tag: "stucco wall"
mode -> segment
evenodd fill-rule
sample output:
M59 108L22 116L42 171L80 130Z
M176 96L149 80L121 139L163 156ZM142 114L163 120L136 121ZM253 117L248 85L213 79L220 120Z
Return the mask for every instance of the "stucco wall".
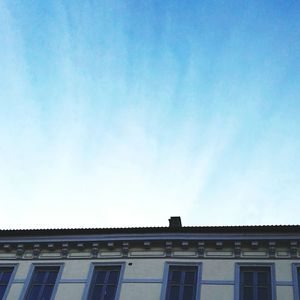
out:
M124 283L126 284L122 284L121 291L120 299L125 300L133 300L137 299L142 300L156 300L160 299L161 288L161 284L155 283Z
M63 283L59 285L56 295L55 299L58 300L78 300L82 299L83 292L85 287L85 284L79 283Z
M235 298L233 298L234 290L233 286L223 285L202 285L201 288L201 299L208 300L231 300Z
M203 282L200 286L200 290L201 300L229 300L234 298L235 263L275 263L275 277L277 284L276 291L278 300L293 300L293 292L292 263L297 263L297 260L271 260L249 259L245 260L221 259L181 259L142 258L138 259L93 259L77 260L73 259L59 260L56 262L64 264L60 283L57 290L55 299L62 300L81 300L88 285L88 278L90 267L93 262L101 263L120 262L125 263L125 268L121 286L120 295L120 300L160 300L162 290L164 283L164 268L165 262L175 262L202 263L201 279ZM26 282L32 263L40 263L46 265L57 261L53 260L47 260L31 261L19 260L13 262L18 264L16 273L8 294L7 300L18 300ZM11 261L1 261L0 265L12 263Z

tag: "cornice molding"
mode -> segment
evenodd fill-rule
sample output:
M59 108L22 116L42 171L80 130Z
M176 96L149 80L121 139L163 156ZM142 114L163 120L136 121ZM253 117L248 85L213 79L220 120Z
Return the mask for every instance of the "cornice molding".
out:
M81 242L83 241L69 242L62 241L60 242L50 243L45 241L41 244L34 241L20 243L16 241L9 243L0 243L0 260L11 259L69 259L74 258L78 259L85 258L95 259L108 258L144 258L151 257L164 258L190 258L207 259L211 258L234 259L249 259L253 258L266 259L299 259L299 242L296 240L246 240L220 240L220 238L213 240L162 240L150 241L148 239L129 241L128 240Z

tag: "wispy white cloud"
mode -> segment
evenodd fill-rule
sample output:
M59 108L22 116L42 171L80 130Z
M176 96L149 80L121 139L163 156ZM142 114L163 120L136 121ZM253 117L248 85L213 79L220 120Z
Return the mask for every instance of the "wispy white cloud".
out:
M218 19L210 11L212 4L204 3L202 8L195 3L193 11L187 8L183 16L180 2L173 6L132 7L129 3L88 1L83 4L45 1L43 5L35 4L30 11L23 6L7 2L0 3L0 201L3 213L2 227L67 227L165 225L170 215L182 215L185 224L210 224L297 223L296 209L300 190L297 184L300 177L297 154L299 149L298 91L296 83L299 74L292 63L296 57L290 49L299 49L285 36L280 36L282 28L294 38L296 33L289 31L289 25L279 16L274 16L284 22L280 28L269 28L263 16L256 16L257 8L242 7L227 20L219 11ZM257 17L256 25L262 32L255 36L250 26ZM272 42L273 47L263 42L266 37Z

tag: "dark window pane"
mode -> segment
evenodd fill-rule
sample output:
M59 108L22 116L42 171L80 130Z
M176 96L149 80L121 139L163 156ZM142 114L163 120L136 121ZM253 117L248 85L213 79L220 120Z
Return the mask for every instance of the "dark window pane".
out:
M102 271L98 270L99 271L96 271L95 278L95 282L96 284L103 283L101 284L105 283L106 273L107 273L106 271Z
M55 284L58 275L59 269L59 267L54 267L50 266L52 267L37 267L35 268L33 273L32 278L29 289L25 298L27 300L50 300Z
M101 285L99 286L94 286L91 291L91 294L89 298L91 300L97 300L101 299L102 292L103 286Z
M1 282L1 277L2 273L12 273L12 272L14 268L12 267L1 267L0 270L0 280Z
M253 272L243 272L243 284L246 285L253 285Z
M241 285L240 290L241 292L241 296L240 300L271 300L271 269L268 267L252 267L242 267L240 271L242 272L240 277L241 281Z
M0 288L0 299L2 299L5 293L6 287L8 286L1 285Z
M55 284L57 278L58 272L54 271L51 271L48 276L47 281L48 284Z
M49 286L44 286L44 288L41 298L41 300L50 300L51 298L52 292L53 290L53 286L51 285Z
M184 288L183 295L183 299L186 300L193 300L194 298L193 299L194 295L194 288L191 286L185 286Z
M298 292L300 296L300 269L298 266L297 270L298 276Z
M92 278L88 299L91 300L114 300L117 288L120 272L121 267L107 267L103 266L105 267L96 267L94 272L93 279Z
M8 284L9 281L12 273L10 272L4 272L2 275L1 284Z
M172 286L170 287L170 291L169 295L168 300L179 300L179 290L180 290L179 286Z
M246 300L254 300L254 297L253 288L245 287L243 290L243 298L241 299Z
M181 272L179 271L172 271L171 274L171 282L174 283L180 283L181 276Z
M112 284L116 284L118 283L119 273L118 271L111 271L109 275L108 283Z
M187 284L194 284L196 275L196 272L186 272L185 274L185 278L184 282Z
M257 275L258 285L268 285L269 283L269 278L268 274L269 276L268 272L258 272Z
M28 295L27 299L30 300L35 300L39 299L38 297L42 286L32 286Z
M167 290L167 300L193 300L195 299L197 280L197 272L198 268L194 266L170 266L169 271L168 283Z
M0 270L0 272L12 272L13 271L13 267L1 267Z
M104 300L114 300L116 289L116 287L114 286L108 285L110 286L106 286L105 295Z
M258 295L257 300L268 300L269 298L268 288L258 288Z
M46 277L46 272L40 270L36 270L33 275L33 277L32 282L35 283L39 283L39 284L43 283Z

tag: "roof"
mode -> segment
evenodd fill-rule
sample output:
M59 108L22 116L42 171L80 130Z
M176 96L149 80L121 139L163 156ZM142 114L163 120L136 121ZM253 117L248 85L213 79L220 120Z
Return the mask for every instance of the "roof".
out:
M172 227L140 227L118 228L72 228L50 229L16 229L0 230L0 238L11 237L23 237L46 236L53 236L96 235L133 234L161 234L166 233L189 234L300 234L300 225L253 225L251 226L194 226Z

